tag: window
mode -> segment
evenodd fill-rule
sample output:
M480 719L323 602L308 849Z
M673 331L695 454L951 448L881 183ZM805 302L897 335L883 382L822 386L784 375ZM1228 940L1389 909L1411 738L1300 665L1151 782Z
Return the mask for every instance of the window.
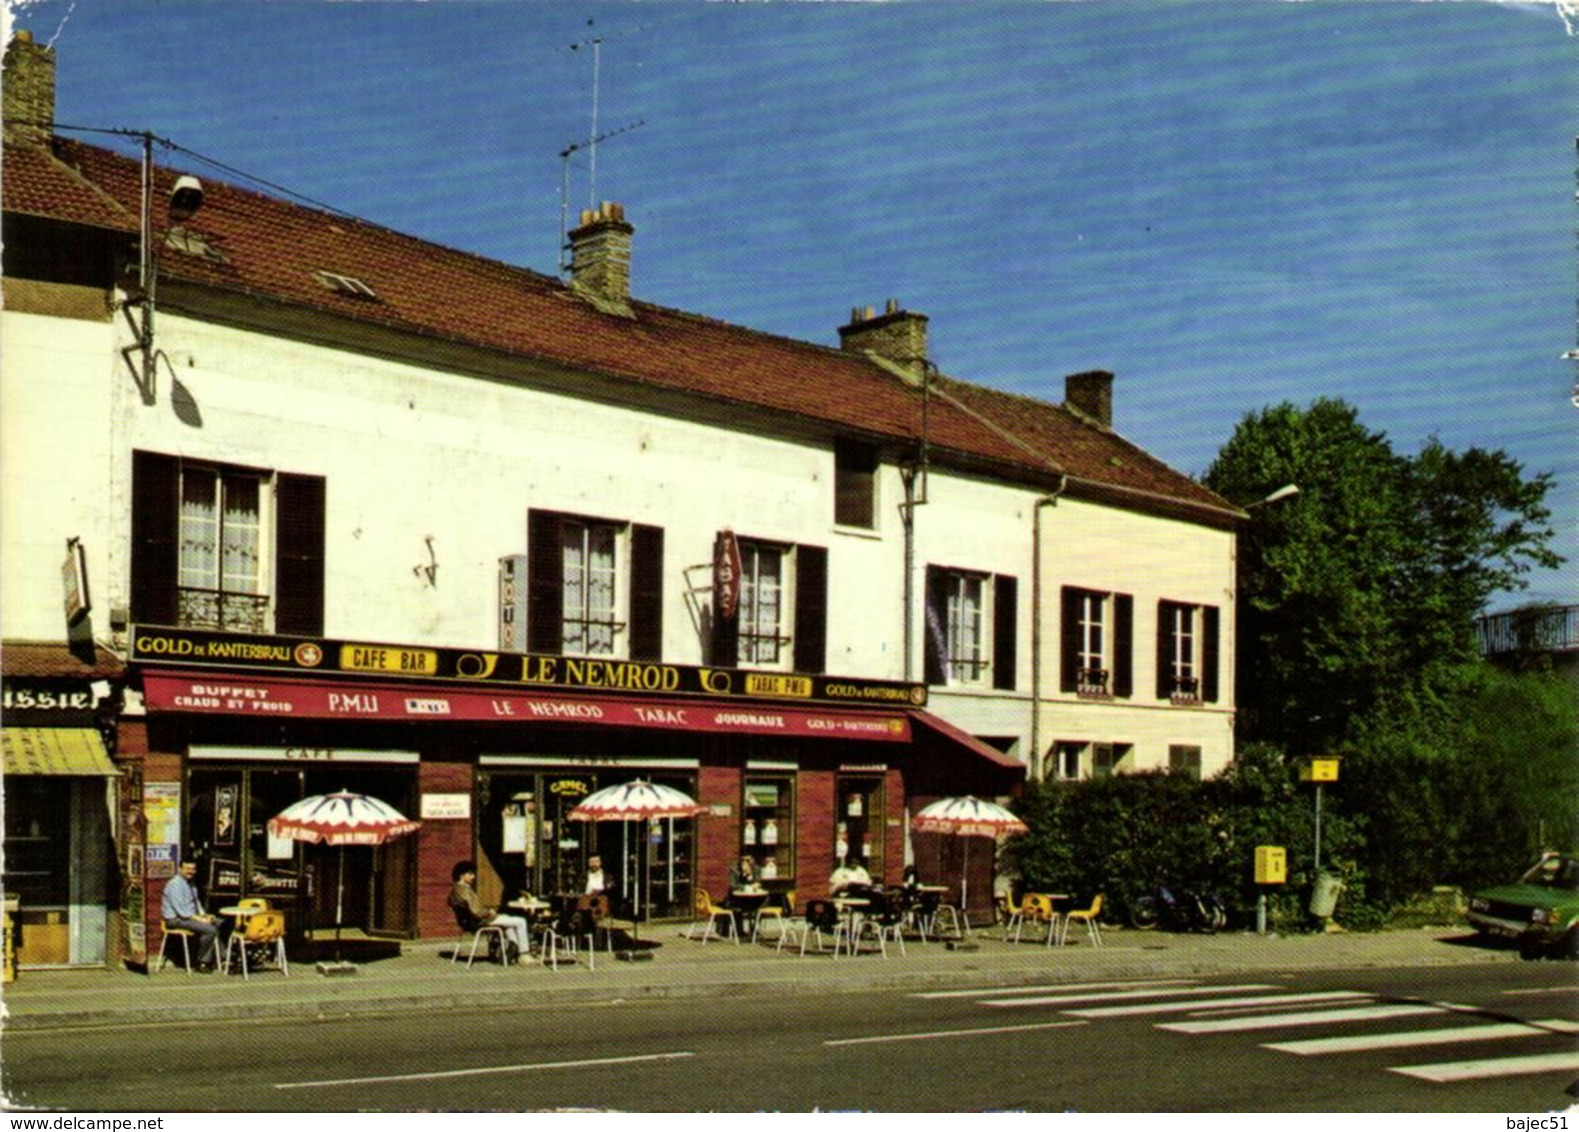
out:
M1017 583L1014 577L931 566L927 567L925 658L928 683L947 685L981 685L990 674L993 688L1013 689L1016 678Z
M1062 653L1061 690L1087 698L1129 698L1133 691L1132 635L1133 599L1129 594L1101 592L1066 586L1062 592Z
M757 864L758 876L765 881L793 881L796 875L795 860L795 777L792 773L778 774L762 774L748 772L743 781L741 837L741 854L753 857Z
M1197 780L1201 779L1202 759L1202 750L1201 746L1183 745L1169 745L1169 768L1172 773L1187 775Z
M263 575L261 500L261 477L255 473L229 472L184 464L180 472L178 576L179 598L178 623L185 626L260 633L266 631L267 600Z
M1157 698L1184 705L1214 702L1218 699L1217 665L1219 622L1219 612L1216 607L1193 605L1163 600L1158 602L1157 657Z
M799 673L822 673L826 666L827 549L805 544L790 546L744 537L736 540L740 561L740 593L733 618L726 616L716 593L711 607L709 663L719 667L751 666L769 668L790 668ZM719 532L718 540L726 539L727 532Z
M131 594L132 618L140 623L316 637L323 632L325 480L320 477L237 468L141 451L133 453Z
M1058 778L1064 780L1078 780L1081 776L1081 766L1087 744L1078 742L1056 742L1055 747L1055 773Z
M875 528L875 490L878 461L876 448L870 444L838 439L835 443L835 524L868 529Z
M663 529L534 509L528 512L527 550L526 643L529 652L584 656L604 656L643 660L662 659Z
M624 632L625 624L616 619L615 528L612 524L567 520L563 527L563 653L567 655L614 656L616 633Z
M841 775L836 781L835 841L833 867L852 859L866 868L875 882L882 884L884 876L884 833L886 826L883 816L883 779L876 777Z
M781 548L753 542L741 542L740 546L741 566L741 582L739 613L739 663L746 665L777 666L787 659L791 638L783 633L785 577L785 551Z
M1094 743L1092 747L1092 778L1104 778L1133 769L1130 760L1132 745L1123 743Z

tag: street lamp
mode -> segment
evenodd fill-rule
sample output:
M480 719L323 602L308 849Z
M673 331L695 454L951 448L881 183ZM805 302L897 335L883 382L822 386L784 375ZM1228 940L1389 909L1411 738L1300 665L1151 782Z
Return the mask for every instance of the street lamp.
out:
M1290 483L1278 488L1260 500L1245 505L1244 510L1248 511L1255 508L1271 504L1301 493L1298 484Z
M133 353L140 354L140 365L134 367L134 376L145 404L155 404L157 352L154 345L154 326L159 250L155 240L162 240L167 232L156 232L154 225L154 202L155 169L152 150L155 136L144 132L143 137L138 276L139 294L125 304L128 320L132 322L138 340L121 352L130 364ZM167 217L169 226L179 224L190 218L202 205L204 195L201 182L191 175L181 175L175 181L169 197ZM134 306L140 309L140 320L132 318L131 310Z

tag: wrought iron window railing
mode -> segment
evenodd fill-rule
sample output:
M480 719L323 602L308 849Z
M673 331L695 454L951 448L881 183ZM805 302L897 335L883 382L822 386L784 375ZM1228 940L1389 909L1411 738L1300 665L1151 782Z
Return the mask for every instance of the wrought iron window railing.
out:
M191 587L178 587L178 623L185 627L256 633L268 632L269 595L231 592Z

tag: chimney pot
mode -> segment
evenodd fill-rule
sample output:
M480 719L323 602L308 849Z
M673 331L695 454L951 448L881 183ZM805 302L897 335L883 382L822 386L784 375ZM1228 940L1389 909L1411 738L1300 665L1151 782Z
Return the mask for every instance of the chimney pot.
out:
M852 308L850 325L839 328L841 349L851 352L872 352L908 369L918 378L923 377L928 363L927 328L927 315L903 310L896 299L889 299L885 305L885 313L879 318L874 307Z
M634 229L624 218L623 206L614 202L603 202L598 209L581 211L581 225L568 234L571 251L571 288L623 310L628 307L630 288L631 239Z

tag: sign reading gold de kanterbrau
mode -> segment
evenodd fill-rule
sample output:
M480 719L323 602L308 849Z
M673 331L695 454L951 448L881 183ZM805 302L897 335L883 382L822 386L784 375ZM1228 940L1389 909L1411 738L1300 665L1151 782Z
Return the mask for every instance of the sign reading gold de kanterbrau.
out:
M137 625L132 627L130 659L139 664L263 669L278 673L314 674L347 673L384 677L599 691L700 695L869 705L896 708L925 706L927 687L913 683L676 665L605 658L541 655L335 640L259 636L179 628Z

